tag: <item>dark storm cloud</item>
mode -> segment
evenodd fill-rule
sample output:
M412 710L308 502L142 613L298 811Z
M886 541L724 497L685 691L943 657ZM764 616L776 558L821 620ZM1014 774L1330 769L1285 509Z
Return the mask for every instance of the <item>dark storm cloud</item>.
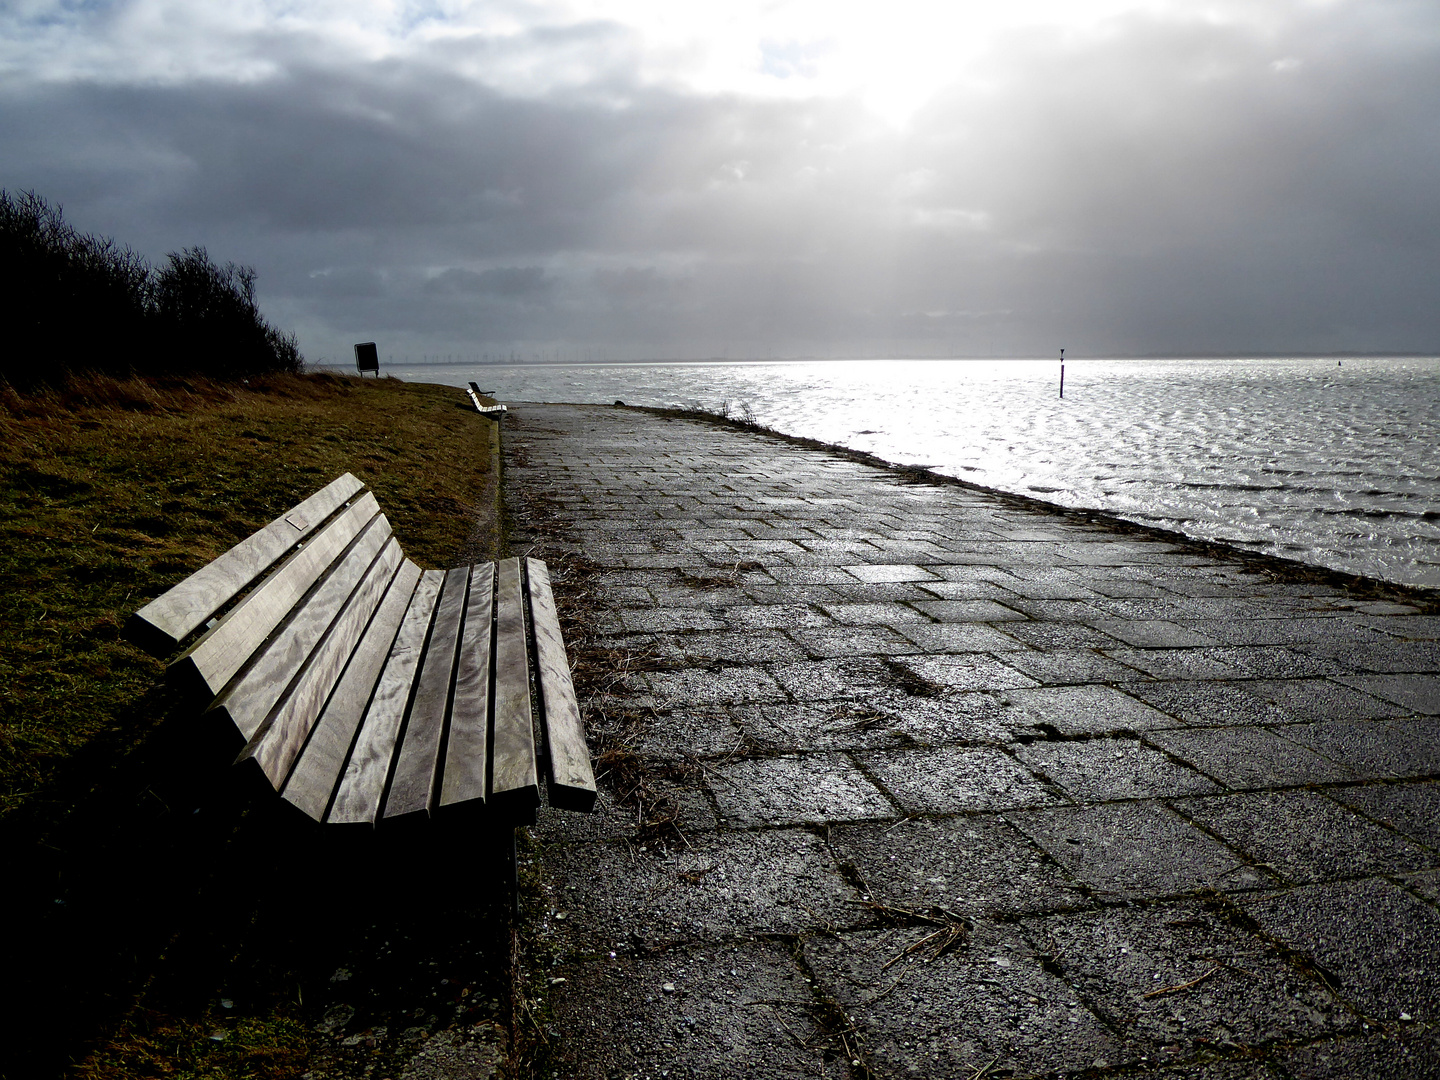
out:
M127 86L9 78L0 85L0 184L49 194L84 228L115 234L153 255L194 242L256 266L268 313L298 330L310 355L342 354L349 341L384 337L396 352L477 352L528 342L665 354L1050 351L1058 343L1090 353L1432 348L1440 333L1435 294L1440 268L1440 18L1423 5L1342 5L1284 7L1288 19L1258 27L1162 16L1116 19L1085 40L1037 32L1017 36L897 128L850 99L766 100L642 85L627 34L600 23L495 43L443 41L406 59L340 64L312 60L302 41L279 40L274 71L260 78ZM470 73L523 62L529 50L568 75L564 86L526 95L487 88Z

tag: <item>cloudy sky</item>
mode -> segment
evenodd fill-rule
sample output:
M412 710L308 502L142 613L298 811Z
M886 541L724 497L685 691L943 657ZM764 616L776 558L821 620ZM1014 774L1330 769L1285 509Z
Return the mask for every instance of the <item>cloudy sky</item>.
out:
M296 332L309 359L348 358L352 341L375 339L383 355L659 358L822 355L1051 355L1062 344L1078 355L1440 350L1440 4L1394 0L875 0L390 0L0 0L0 186L45 194L80 228L121 238L153 259L192 243L256 268L266 315Z

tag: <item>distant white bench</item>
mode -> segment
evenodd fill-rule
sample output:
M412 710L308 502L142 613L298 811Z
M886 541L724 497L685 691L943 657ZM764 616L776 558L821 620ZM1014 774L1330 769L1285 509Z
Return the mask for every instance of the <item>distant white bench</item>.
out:
M501 419L507 411L507 407L503 405L484 405L479 399L479 395L491 396L481 389L475 381L470 381L467 392L477 411L486 416L497 421Z
M549 800L556 807L587 812L594 806L595 784L545 564L537 559L511 559L442 571L424 571L405 557L372 493L348 472L130 616L126 636L156 656L167 656L199 634L168 667L167 678L210 702L207 712L230 736L241 766L263 776L285 802L326 825L374 826L439 817L510 827L533 823L540 798L538 775L544 757ZM539 749L532 714L531 671L539 695Z

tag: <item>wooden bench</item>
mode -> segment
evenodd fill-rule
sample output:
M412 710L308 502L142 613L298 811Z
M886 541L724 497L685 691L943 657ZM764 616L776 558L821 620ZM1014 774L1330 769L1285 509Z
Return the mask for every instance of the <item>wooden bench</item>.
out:
M372 493L348 472L132 615L125 632L134 643L162 658L186 646L166 671L173 683L210 701L207 711L238 752L237 763L264 778L283 800L317 822L339 826L387 826L395 822L455 818L511 827L535 822L542 759L551 805L588 813L595 801L595 786L545 563L529 558L425 572L405 557ZM539 745L532 713L531 675L538 695Z
M503 405L495 405L487 406L482 404L479 399L479 395L491 396L480 389L477 383L471 380L467 392L477 411L491 419L500 420L507 411L507 407Z

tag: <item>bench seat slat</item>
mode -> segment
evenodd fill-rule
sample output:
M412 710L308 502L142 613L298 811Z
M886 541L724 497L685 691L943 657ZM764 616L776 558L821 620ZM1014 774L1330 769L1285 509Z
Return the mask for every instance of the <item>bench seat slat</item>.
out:
M391 581L375 615L353 653L340 680L313 729L311 736L282 791L282 797L317 822L323 820L356 734L421 575L420 567L405 559Z
M298 542L308 536L348 500L365 488L362 482L348 472L276 520L233 547L132 615L125 626L128 638L157 657L170 654L189 635L270 568Z
M277 635L260 649L239 676L217 698L210 708L230 719L248 744L261 734L273 709L282 702L319 643L391 536L388 521L381 515L371 520L340 559L336 561L311 594L296 607Z
M550 803L559 808L589 812L596 801L596 785L560 628L546 563L529 557L525 561L532 620L538 686L548 761L548 787Z
M439 810L464 804L483 804L487 795L486 784L494 579L494 564L482 563L473 567L463 635L457 669L439 804Z
M463 621L470 567L460 567L446 573L429 640L418 677L393 776L385 801L383 818L393 819L430 810L438 775L439 759L446 715Z
M253 760L277 791L284 783L324 703L336 683L402 559L398 543L389 535L379 553L370 563L339 613L311 652L294 684L242 753L240 760Z
M337 823L374 823L390 770L396 736L403 720L415 672L419 665L444 574L440 571L426 571L422 575L386 662L326 820Z
M368 493L343 512L246 597L166 672L182 686L215 697L294 608L297 602L379 511L373 494Z
M490 803L497 807L506 807L522 814L538 806L539 800L525 636L520 560L512 558L501 561L497 567L494 711Z

